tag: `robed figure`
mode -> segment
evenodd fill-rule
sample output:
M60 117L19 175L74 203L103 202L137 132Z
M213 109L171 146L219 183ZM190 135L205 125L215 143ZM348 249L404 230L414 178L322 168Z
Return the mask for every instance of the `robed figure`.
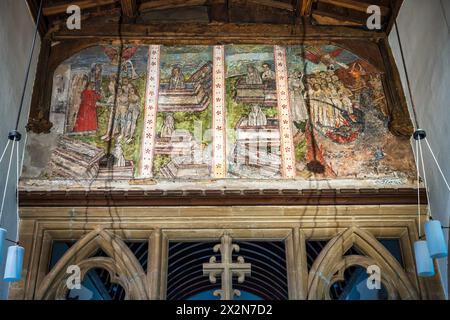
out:
M86 89L82 92L81 97L81 101L80 106L74 128L73 127L73 132L81 133L82 132L89 132L96 131L98 127L97 124L97 117L96 104L101 98L100 94L99 94L94 90L95 84L92 82L88 84Z

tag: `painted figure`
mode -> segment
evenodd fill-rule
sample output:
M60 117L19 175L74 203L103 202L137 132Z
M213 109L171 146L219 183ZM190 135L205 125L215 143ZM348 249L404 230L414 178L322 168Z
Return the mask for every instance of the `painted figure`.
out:
M137 122L138 119L140 114L140 98L135 88L131 87L129 91L129 95L128 97L129 103L127 119L127 124L126 133L127 143L131 142L135 134Z
M164 121L164 123L161 130L161 138L171 138L173 133L175 129L175 121L172 114L170 112L166 117Z
M95 91L99 93L103 92L102 91L102 76L103 68L101 64L93 64L91 69L90 78L90 82L93 82L95 85Z
M245 82L247 85L262 84L263 84L263 81L261 76L256 68L253 64L249 64L247 67L247 74L245 78Z
M90 82L82 93L81 96L81 102L76 121L73 131L77 133L96 131L98 127L97 126L97 115L96 106L97 102L101 99L100 95L95 91L95 83Z
M126 133L126 128L127 118L129 105L129 101L128 94L122 89L124 88L120 88L118 91L117 104L117 108L115 118L114 134L119 134L118 140L120 140L125 137Z
M305 122L308 118L308 114L304 98L303 97L303 92L305 89L303 82L303 75L297 68L289 78L290 100L293 119L296 122Z
M248 116L248 125L253 127L266 126L267 124L267 119L265 115L262 111L260 107L261 106L254 104L256 105L252 105L252 107L251 111Z
M71 94L69 100L69 109L67 121L67 131L72 133L75 124L81 103L81 95L87 85L88 81L87 76L82 74L76 74L72 79L71 90Z
M184 89L185 87L185 79L180 66L175 66L174 68L173 66L172 72L169 83L169 89L171 90Z

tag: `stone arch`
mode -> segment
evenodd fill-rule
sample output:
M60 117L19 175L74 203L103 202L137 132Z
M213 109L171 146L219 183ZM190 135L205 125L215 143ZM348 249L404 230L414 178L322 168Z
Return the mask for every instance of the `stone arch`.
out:
M116 235L109 231L102 229L96 229L86 235L71 247L57 263L51 271L45 276L36 293L36 299L42 300L63 299L68 289L65 284L67 279L70 275L66 273L68 266L73 265L77 265L80 267L82 279L89 270L96 267L104 268L110 273L112 282L120 284L125 290L127 299L140 300L148 299L148 287L146 283L146 275L142 267L137 259L124 242ZM103 250L109 257L91 257L99 248Z
M342 232L329 241L314 263L310 271L308 278L308 299L312 300L329 299L329 289L331 284L343 277L343 271L348 267L357 265L364 267L371 265L377 265L381 268L382 274L381 273L382 281L388 291L390 299L419 299L416 287L410 281L401 265L391 254L373 235L366 231L353 227ZM353 246L357 247L366 256L343 256Z

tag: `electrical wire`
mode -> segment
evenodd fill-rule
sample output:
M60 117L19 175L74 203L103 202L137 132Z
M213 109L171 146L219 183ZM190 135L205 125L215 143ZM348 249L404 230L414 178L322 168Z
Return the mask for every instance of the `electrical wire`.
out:
M409 73L406 66L406 61L405 57L402 43L400 38L400 34L397 22L395 18L394 23L397 37L400 51L403 68L405 74L407 85L407 87L411 103L411 105L413 113L413 117L414 123L413 121L414 129L416 130L420 128L418 120L416 108L413 96L409 74Z
M424 139L431 154L435 162L442 177L450 193L450 186L448 181L445 176L439 163L431 147L431 146L426 138Z
M420 174L419 163L418 158L419 160L418 152L419 154L418 140L415 140L416 150L416 156L417 160L416 162L417 182L417 194L418 214L418 226L419 240L421 236L421 211L420 192Z
M0 163L1 163L5 155L10 144L11 140L8 139L7 145L5 147L1 157L0 158Z
M4 189L1 206L0 213L0 226L2 225L4 208L8 184L9 182L9 178L11 170L12 160L14 153L14 149L17 142L15 141L13 141L8 168Z
M429 194L429 190L428 185L426 172L424 163L423 152L421 142L421 140L418 141L418 142L420 158L421 158L422 167L422 171L424 179L424 181L426 189L426 193L428 202L427 211L429 217L431 217L431 203Z
M20 146L19 142L17 142L16 153L16 204L17 202L16 209L17 222L16 227L16 242L18 245L19 239L19 227L20 223L19 208L19 177L20 179L19 168L20 159L19 156L19 146Z
M22 92L19 108L19 111L17 117L15 128L16 132L18 129L23 106L26 92L28 81L30 71L34 53L39 26L42 14L43 4L43 0L41 0L40 3L37 16L36 23L31 50L28 65L26 71L24 85Z

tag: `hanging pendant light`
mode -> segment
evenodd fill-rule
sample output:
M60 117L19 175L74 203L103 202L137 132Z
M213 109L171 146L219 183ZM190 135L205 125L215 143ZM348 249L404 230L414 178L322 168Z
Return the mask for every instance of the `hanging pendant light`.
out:
M0 266L3 259L3 251L6 238L7 232L8 231L0 227Z
M442 227L441 222L437 220L430 220L425 225L425 233L427 241L429 252L431 258L444 258L448 256L448 250L445 239Z
M21 279L23 262L24 252L25 251L23 247L16 245L17 246L12 246L8 248L8 252L5 269L4 276L4 282L13 282L20 281Z
M434 277L435 273L433 261L430 256L428 248L427 241L416 241L414 244L415 257L417 272L420 277Z

